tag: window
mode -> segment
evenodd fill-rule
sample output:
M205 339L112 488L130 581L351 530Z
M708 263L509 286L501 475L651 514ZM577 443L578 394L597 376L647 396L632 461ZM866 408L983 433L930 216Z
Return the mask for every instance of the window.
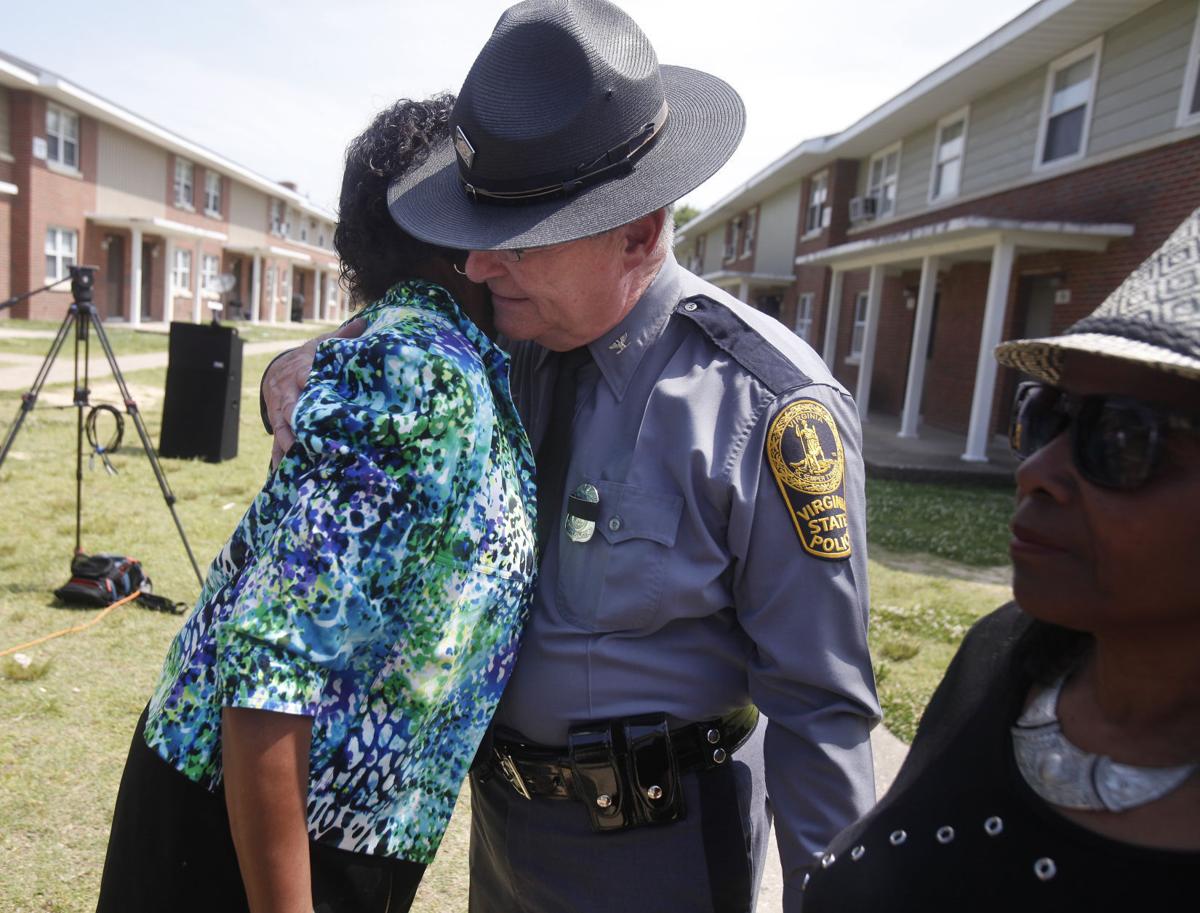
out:
M745 219L745 227L743 233L741 249L741 256L745 257L750 256L753 252L753 246L755 234L757 210L748 213Z
M1193 34L1191 48L1182 88L1178 118L1178 126L1182 127L1200 123L1200 9L1198 9Z
M173 190L174 194L174 204L178 207L190 209L194 206L194 165L189 161L176 157L175 162Z
M877 198L876 218L883 218L895 212L900 154L900 145L896 144L872 157L870 161L867 195Z
M75 265L76 259L78 234L74 230L59 228L47 228L45 250L46 277L48 281L57 281L68 277L68 268Z
M854 318L849 359L857 361L861 358L867 324L868 292L861 292L856 296L854 311Z
M214 296L218 293L217 284L217 280L220 270L219 257L214 255L204 254L201 261L201 279L202 289Z
M49 103L46 110L47 160L72 169L79 169L79 116L75 113Z
M322 228L318 236L318 246L325 249L326 243L326 236Z
M812 292L801 293L798 299L794 328L796 335L809 342L813 319L813 304L814 296Z
M965 110L943 119L939 124L935 146L929 198L930 202L952 198L958 195L960 187L967 128L967 114Z
M285 212L285 207L283 202L272 198L270 208L270 232L275 235L282 236L286 233Z
M825 208L828 196L828 173L823 173L811 179L810 183L805 225L805 234L813 234L829 224L829 211Z
M221 216L221 176L217 173L210 171L205 172L205 210L207 214Z
M1101 44L1099 39L1052 64L1048 71L1039 137L1038 165L1045 165L1077 159L1085 155L1100 56Z
M724 254L724 260L728 261L736 259L739 246L740 237L743 223L740 217L727 224L726 244Z
M172 268L172 287L175 294L180 295L185 294L190 295L192 262L192 251L177 248L174 252Z

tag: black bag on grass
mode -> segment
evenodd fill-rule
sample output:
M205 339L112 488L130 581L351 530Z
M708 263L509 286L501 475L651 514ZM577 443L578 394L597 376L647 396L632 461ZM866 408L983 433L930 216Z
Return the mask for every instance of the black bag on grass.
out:
M95 606L107 606L139 589L148 592L151 588L151 582L136 559L116 554L99 554L90 556L80 553L71 560L71 577L65 585L55 590L55 594L61 601L70 605Z

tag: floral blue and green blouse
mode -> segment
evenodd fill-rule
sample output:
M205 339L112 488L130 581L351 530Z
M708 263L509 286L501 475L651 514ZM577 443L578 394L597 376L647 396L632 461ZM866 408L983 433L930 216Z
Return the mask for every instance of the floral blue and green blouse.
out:
M311 838L348 850L426 863L433 859L464 777L513 668L535 576L533 457L508 390L508 356L481 333L440 286L416 281L402 283L361 313L368 328L360 338L322 341L292 421L297 438L211 566L197 606L172 644L149 709L145 735L148 745L190 779L215 789L221 781L221 707L251 708L313 717L307 823Z

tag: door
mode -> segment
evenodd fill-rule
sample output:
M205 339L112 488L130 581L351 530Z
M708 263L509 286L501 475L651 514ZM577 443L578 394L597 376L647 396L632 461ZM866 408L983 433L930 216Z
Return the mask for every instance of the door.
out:
M125 237L118 235L109 235L106 240L108 245L105 275L106 293L101 302L98 302L101 318L123 314L125 299Z
M152 313L151 308L152 276L154 259L153 254L156 244L143 240L142 250L141 295L141 319L150 320Z

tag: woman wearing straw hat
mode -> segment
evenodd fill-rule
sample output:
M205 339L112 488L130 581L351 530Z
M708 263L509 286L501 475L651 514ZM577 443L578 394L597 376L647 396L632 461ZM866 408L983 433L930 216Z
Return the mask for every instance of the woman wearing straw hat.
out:
M1200 589L1195 581L1200 555L1200 222L1198 210L1091 315L1057 337L1003 343L997 360L1036 378L1019 388L1011 429L1012 445L1021 458L1011 544L1015 600L973 627L925 713L910 754L886 800L832 843L806 889L805 911L910 910L1200 909Z

